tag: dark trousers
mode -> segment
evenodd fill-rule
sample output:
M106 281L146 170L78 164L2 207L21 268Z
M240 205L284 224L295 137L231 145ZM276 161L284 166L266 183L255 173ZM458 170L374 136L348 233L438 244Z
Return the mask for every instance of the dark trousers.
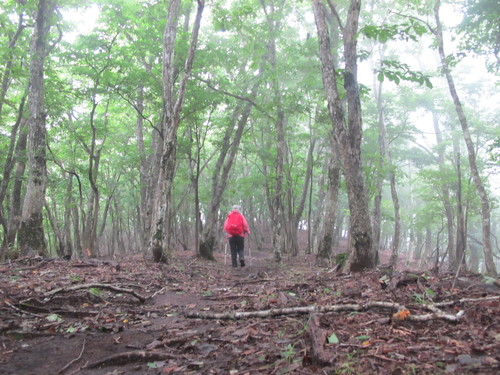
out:
M229 243L231 251L231 255L232 265L233 267L237 267L237 257L239 257L240 263L245 260L244 259L244 237L233 235L233 236L229 238Z

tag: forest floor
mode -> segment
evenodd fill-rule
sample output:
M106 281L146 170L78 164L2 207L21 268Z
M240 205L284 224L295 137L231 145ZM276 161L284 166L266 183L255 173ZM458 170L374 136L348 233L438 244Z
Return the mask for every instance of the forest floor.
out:
M154 264L138 256L131 256L115 261L71 261L25 258L0 265L0 375L36 375L201 374L496 374L500 374L500 289L493 282L476 275L460 276L398 273L390 278L380 270L354 274L338 274L333 268L316 266L314 256L303 255L285 260L281 265L274 264L269 253L258 253L247 259L247 267L232 269L222 253L217 255L217 262L194 259L190 253L176 254L172 265Z

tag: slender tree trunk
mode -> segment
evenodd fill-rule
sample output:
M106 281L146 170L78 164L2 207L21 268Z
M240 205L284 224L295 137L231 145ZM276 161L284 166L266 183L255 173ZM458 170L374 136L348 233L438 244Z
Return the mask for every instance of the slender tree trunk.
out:
M21 140L24 136L24 148L26 143L26 137L25 133L26 129L26 121L24 118L24 109L26 97L24 95L19 106L17 119L11 131L9 147L7 152L2 179L0 182L0 224L2 227L4 236L2 240L2 248L0 254L0 259L4 259L4 253L8 245L7 239L9 230L8 229L9 225L8 224L9 218L4 213L4 201L6 197L12 173L16 164L16 140L19 139L18 144ZM21 131L24 133L19 135Z
M28 99L29 119L28 117L29 129L28 144L29 164L27 188L23 204L22 218L18 234L18 244L23 254L37 253L41 255L45 254L47 249L43 226L43 208L45 200L45 193L47 176L46 163L46 125L44 78L44 66L47 50L47 38L50 25L48 21L52 15L54 8L50 1L39 0L37 10L34 29L31 42L30 85Z
M2 246L2 261L5 254L6 250L13 247L14 245L21 219L22 211L22 190L26 166L26 151L28 135L27 121L23 119L21 122L18 141L17 140L15 155L16 163L10 202L9 218L4 242Z
M454 212L450 198L450 190L448 182L447 183L445 178L441 188L444 206L447 222L447 232L448 236L447 245L447 250L450 255L450 266L452 270L456 270L456 259L454 250L455 246L454 219ZM445 154L445 149L441 129L440 129L438 116L434 108L432 110L433 124L436 138L436 142L438 146L438 159L439 169L442 175L446 177Z
M46 216L50 224L51 229L54 234L54 242L56 253L58 257L62 257L64 254L64 242L63 233L57 221L57 217L55 217L56 213L55 206L54 209L54 214L52 214L52 211L47 202L45 202L45 208Z
M70 174L67 178L67 183L65 200L64 223L64 241L65 255L72 256L73 254L73 249L71 231L71 208L73 204L71 191L72 192L73 179L73 175Z
M294 219L292 223L291 234L294 245L292 248L292 255L297 257L299 248L298 241L298 230L300 221L301 221L309 191L310 191L309 186L312 185L313 161L314 151L316 143L316 138L312 133L309 140L309 147L307 155L306 166L306 173L303 184L301 196L295 212ZM290 206L292 207L293 196L292 194L293 192L291 186L288 188L290 199ZM291 182L291 177L289 174L289 179ZM308 232L310 232L310 229L308 225Z
M277 262L281 262L283 254L287 252L290 242L290 232L291 228L288 224L285 202L287 194L285 185L287 174L288 147L285 135L286 118L283 103L282 93L280 87L280 83L277 77L276 34L279 29L280 15L276 8L273 0L269 2L270 11L267 10L267 5L265 0L261 0L261 4L266 15L269 37L267 47L269 63L273 72L271 83L271 88L274 95L274 104L276 108L276 117L275 124L277 137L276 142L277 155L275 167L276 180L274 192L271 200L273 217L272 222L273 240L272 238L274 259Z
M171 194L176 164L177 133L180 120L180 115L185 94L187 80L191 71L195 53L204 5L204 0L198 0L198 9L192 33L191 41L182 77L177 94L177 99L174 101L174 53L177 30L178 17L180 9L180 0L172 0L169 7L163 42L163 98L162 131L163 141L161 147L160 169L155 194L155 198L153 207L151 233L148 248L156 262L170 262L171 254Z
M361 157L362 124L360 99L357 78L357 70L356 43L360 4L360 0L351 0L345 27L340 26L343 34L345 67L344 76L344 87L346 91L348 112L346 117L337 85L336 72L331 53L330 40L327 31L325 9L322 0L313 0L313 5L320 46L320 57L322 65L323 80L327 98L329 113L333 123L334 137L341 154L344 173L347 185L350 216L350 255L345 268L354 272L375 267L376 263L376 254L373 247L373 243L367 192L364 184ZM332 5L332 11L336 12Z
M77 205L74 205L72 209L73 232L74 234L74 249L77 256L81 258L82 256L83 249L81 236L80 219L78 207Z
M459 151L457 154L457 179L458 183L457 190L457 233L456 237L457 239L455 252L457 261L458 267L454 268L455 271L459 269L463 272L467 271L466 270L466 265L465 252L467 244L466 239L466 227L463 207L464 203L462 197L462 179L460 153Z
M137 227L140 231L136 234L141 239L141 252L147 243L147 237L148 233L146 228L147 214L150 204L150 199L147 198L151 195L151 174L148 173L148 158L146 154L144 139L143 119L144 103L144 87L140 86L138 89L138 94L136 106L137 106L136 134L137 140L137 145L140 157L139 162L140 190L140 205L138 206L139 212L138 218L139 224Z
M9 43L7 52L5 55L5 64L2 71L0 73L0 81L1 85L0 90L0 119L2 118L3 112L3 107L8 90L12 81L12 70L14 62L16 62L15 51L17 44L18 40L26 26L25 22L23 18L24 14L21 12L19 16L18 26L14 35L8 35ZM24 106L24 97L22 102Z
M375 89L378 114L379 144L380 155L382 155L386 162L389 169L389 178L391 194L394 210L394 230L391 247L391 255L389 265L392 269L396 269L400 248L401 229L400 206L396 186L395 167L392 162L391 153L389 149L384 113L382 93L383 83L379 82L378 87ZM380 164L382 176L379 178L382 179L384 162L381 159Z
M439 14L440 6L440 0L435 0L434 11L436 22L436 28L435 33L438 43L438 49L443 71L448 84L448 87L454 103L456 112L461 126L468 153L469 164L473 180L477 190L481 203L482 232L483 236L483 245L486 269L487 273L492 276L496 276L497 272L494 261L491 240L491 233L490 204L486 190L480 176L476 161L476 155L469 129L468 122L463 109L462 104L459 98L451 72L447 57L444 51L444 45L442 31L442 27Z

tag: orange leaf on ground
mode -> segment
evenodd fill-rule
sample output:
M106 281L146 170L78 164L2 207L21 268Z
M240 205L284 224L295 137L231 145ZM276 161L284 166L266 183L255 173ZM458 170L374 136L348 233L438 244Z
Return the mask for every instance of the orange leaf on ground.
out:
M406 309L402 310L401 310L394 314L393 313L393 318L397 319L398 320L403 320L408 317L410 316L410 311Z

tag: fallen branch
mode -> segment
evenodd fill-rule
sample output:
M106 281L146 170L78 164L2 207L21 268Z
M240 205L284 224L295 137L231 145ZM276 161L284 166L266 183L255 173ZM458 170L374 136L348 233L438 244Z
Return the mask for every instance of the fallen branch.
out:
M266 317L270 317L284 315L305 314L333 312L348 311L355 311L360 312L375 308L379 308L388 309L394 311L400 311L407 310L404 306L397 303L378 301L373 301L363 304L326 305L315 305L295 307L254 311L242 311L217 313L206 311L191 311L184 314L186 318L217 319L230 319L234 320L247 318ZM432 314L416 315L411 314L405 317L406 320L419 321L425 321L433 319L441 319L456 322L464 315L464 311L460 311L455 315L446 314L433 305L423 305L422 307L432 311Z
M437 302L432 304L432 306L438 307L462 304L468 302L481 302L495 300L500 299L500 295L496 295L498 296L492 296L480 298L464 298L457 300L447 301Z
M139 299L142 304L146 301L146 298L138 294L133 290L123 288L108 284L94 283L85 284L77 285L71 287L61 288L55 289L51 291L44 294L44 298L52 298L55 294L62 293L66 293L78 290L83 289L97 288L110 290L119 293L125 293L130 294Z
M44 316L43 315L32 313L28 311L21 309L15 306L8 301L6 300L4 300L3 303L13 309L19 312L19 313L26 314L40 318Z
M118 365L122 365L135 362L141 362L160 361L170 359L178 359L179 356L163 352L155 351L131 351L129 352L117 353L94 362L86 365L82 368L95 368L103 366Z

